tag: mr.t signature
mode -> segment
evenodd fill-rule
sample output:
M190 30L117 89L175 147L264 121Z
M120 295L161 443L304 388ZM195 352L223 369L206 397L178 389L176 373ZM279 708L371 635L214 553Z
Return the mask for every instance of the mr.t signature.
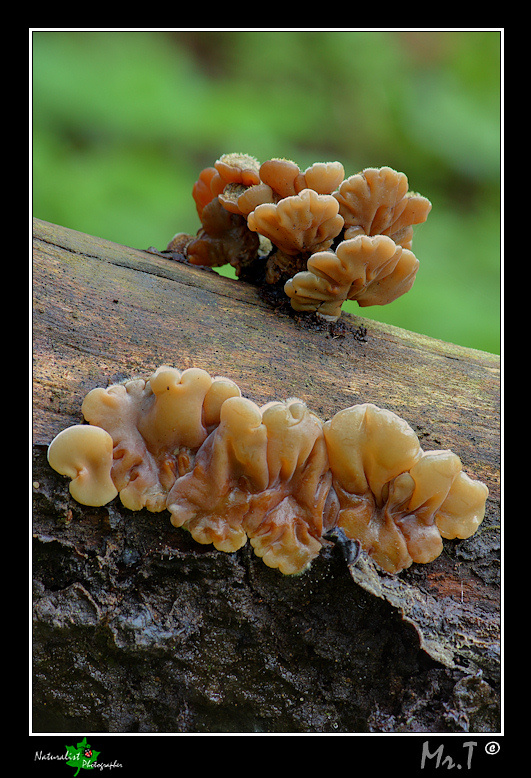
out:
M464 766L460 761L456 761L449 755L444 755L444 747L442 744L432 752L430 750L429 741L425 741L422 748L421 763L421 770L427 765L428 761L435 759L435 768L442 767L448 769L456 768L460 769ZM471 769L474 750L477 745L477 741L466 741L461 744L464 750L463 758L466 760L466 768Z

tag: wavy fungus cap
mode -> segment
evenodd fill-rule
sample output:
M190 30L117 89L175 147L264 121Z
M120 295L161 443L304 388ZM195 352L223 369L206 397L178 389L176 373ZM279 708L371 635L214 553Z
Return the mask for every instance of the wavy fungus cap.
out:
M451 538L467 536L475 531L483 518L488 491L486 486L463 475L460 459L449 450L423 452L414 432L408 424L393 413L368 403L341 411L323 426L334 482L340 505L337 523L350 538L356 539L384 570L395 573L410 566L412 562L427 563L438 557L443 548L441 536Z
M242 267L253 260L257 253L259 245L259 237L248 229L247 224L244 217L225 208L220 201L219 196L215 198L204 206L201 215L203 227L193 239L186 245L186 253L188 261L192 264L214 267L230 264L235 268L237 275L241 272Z
M262 182L270 187L275 196L275 200L298 194L304 189L311 189L319 194L330 194L335 191L344 178L344 166L339 162L315 162L302 173L297 164L291 160L283 159L269 159L260 166L260 177Z
M332 194L339 186L343 180L345 173L343 165L337 161L323 163L323 162L314 163L305 170L296 181L296 186L300 188L310 188L320 194Z
M198 453L194 470L175 485L168 497L168 507L173 525L187 528L199 543L212 543L220 550L237 550L249 539L256 553L268 566L279 568L285 575L303 571L321 549L322 515L329 482L326 454L320 420L298 400L270 403L261 408L243 397L227 400L222 408L220 425Z
M251 186L260 182L260 164L257 159L247 154L235 153L231 153L222 156L215 162L214 166L217 172L224 184L241 184L245 186Z
M117 496L118 492L111 478L111 469L113 462L113 444L111 436L103 429L86 425L75 425L60 432L50 444L47 455L50 466L59 473L68 476L71 480L69 487L72 497L82 504L90 506L103 506Z
M314 311L325 318L335 320L340 316L342 304L347 300L356 300L360 306L381 305L388 304L411 289L420 263L411 251L404 249L387 236L379 235L372 237L361 235L340 243L334 251L315 252L307 261L307 271L301 271L287 281L284 287L285 293L290 297L292 309L300 311Z
M285 197L275 204L260 204L247 217L248 228L270 239L272 243L284 253L290 255L316 251L330 247L334 239L343 228L343 218L338 214L339 206L337 201L332 195L320 195L310 189L304 189L298 195Z
M293 160L274 158L262 163L260 170L260 178L263 183L270 187L277 200L290 196L296 195L299 191L296 187L296 182L300 175L300 168ZM302 186L300 189L306 188Z
M81 406L89 425L77 425L60 433L49 446L48 459L53 469L70 477L72 497L85 505L104 505L119 493L123 505L131 510L170 511L172 525L188 530L198 543L212 543L219 551L236 551L249 540L256 554L269 566L289 575L304 571L324 545L323 532L338 526L388 572L395 573L415 562L427 563L442 551L442 538L469 537L478 527L484 514L488 488L464 474L459 458L448 450L423 452L413 428L395 414L371 404L356 405L341 411L325 424L297 398L260 406L241 396L238 386L228 378L212 377L199 367L180 371L163 365L146 380L138 379L89 392Z
M222 377L212 379L206 371L193 367L182 372L174 368L161 366L146 381L139 379L108 387L91 389L83 401L82 412L88 422L107 431L114 443L112 477L119 492L122 503L132 511L146 507L153 512L165 510L167 493L177 478L189 470L195 453L213 429L219 424L221 408L227 398L240 395L240 390L234 382Z
M416 434L406 421L391 412L368 403L351 407L339 412L329 421L324 424L324 433L329 454L330 467L334 478L345 491L354 494L363 494L370 490L377 505L382 505L384 498L383 493L384 485L400 474L410 469L418 460L421 454L421 448Z
M211 188L211 183L217 172L214 167L207 167L201 171L198 179L195 183L192 190L192 195L195 202L197 211L201 220L204 207L210 203L215 196Z
M345 238L351 238L359 234L371 235L382 234L390 236L395 242L410 250L413 233L412 225L425 221L431 209L431 203L426 198L408 191L408 179L404 173L400 173L388 167L381 168L368 168L346 179L334 194L340 205L339 211L345 222Z
M274 204L285 197L297 195L304 189L311 189L319 194L332 194L344 178L344 169L342 164L338 162L315 163L309 167L302 173L296 163L290 160L282 159L271 159L263 163L260 168L261 182L249 188L234 184L232 189L226 187L220 198L227 209L247 216L259 205L267 203Z
M475 533L484 517L486 500L488 495L488 487L479 481L471 479L466 473L460 472L453 483L447 496L436 515L436 523L442 537L450 539L457 538L466 539Z

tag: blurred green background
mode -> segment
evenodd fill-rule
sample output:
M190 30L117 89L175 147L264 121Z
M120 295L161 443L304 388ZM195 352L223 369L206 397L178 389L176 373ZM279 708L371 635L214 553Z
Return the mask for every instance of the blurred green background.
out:
M190 192L200 170L226 152L241 151L263 160L273 157L291 157L303 169L315 161L340 160L349 176L367 167L388 165L407 174L411 189L428 197L434 205L427 222L415 228L413 249L421 264L413 290L388 306L363 308L349 302L349 311L455 343L495 353L500 350L500 31L377 30L373 31L190 30L184 31L33 31L33 212L36 217L134 247L163 249L175 232L196 232L200 225Z

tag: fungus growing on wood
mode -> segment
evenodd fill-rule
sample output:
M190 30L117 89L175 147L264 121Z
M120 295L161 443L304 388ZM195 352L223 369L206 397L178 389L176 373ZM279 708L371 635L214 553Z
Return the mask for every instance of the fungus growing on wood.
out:
M202 226L195 237L178 233L167 246L166 250L170 252L182 252L191 264L215 267L231 264L239 275L242 269L256 258L260 242L259 238L248 229L246 221L236 205L237 194L259 182L259 162L253 157L243 154L226 154L216 161L214 166L203 169L193 187L192 194Z
M311 189L303 189L299 194L283 198L276 204L263 204L258 206L249 214L247 221L250 229L261 234L270 239L273 244L284 253L289 255L308 254L330 247L334 239L340 233L344 221L338 214L339 206L336 199L330 195L319 195Z
M250 231L243 216L230 212L224 208L217 196L202 209L202 229L198 232L197 237L191 240L186 247L186 255L189 262L193 264L214 267L231 264L239 275L242 268L254 260L257 254L260 241L258 235Z
M216 194L219 194L227 184L241 184L244 186L251 186L260 182L260 164L256 158L246 154L234 153L230 153L219 158L214 164L217 175L211 184L212 191Z
M299 191L303 188L309 188L321 194L332 194L339 186L343 180L345 172L342 164L337 161L324 163L314 163L305 170L296 181L296 187Z
M349 177L341 184L335 195L340 205L339 211L345 222L345 238L348 239L359 234L372 235L380 234L387 235L404 248L410 249L413 235L413 225L421 223L425 221L431 209L431 203L426 198L414 193L408 192L408 180L405 174L396 171L388 167L368 168L357 174Z
M211 183L214 177L217 176L217 170L213 167L207 167L201 171L198 179L195 183L192 190L192 195L195 202L197 211L201 220L204 207L213 200L216 195L212 192Z
M177 482L168 496L168 506L174 526L184 526L200 543L213 543L219 550L237 550L249 537L256 554L269 566L278 568L284 573L301 572L321 550L322 512L330 481L321 423L301 402L294 400L283 403L271 403L261 408L245 398L231 398L222 407L220 425L198 453L193 471Z
M187 529L195 540L226 552L236 551L248 541L265 564L287 574L302 573L319 553L331 529L338 528L356 542L386 571L396 573L412 564L432 561L442 551L442 538L467 538L475 532L483 517L488 489L462 472L460 459L450 451L423 451L412 428L396 414L367 403L340 411L325 424L298 399L268 403L261 407L243 397L237 385L229 378L213 377L197 367L182 372L163 365L146 380L138 379L89 392L81 407L88 425L76 425L58 434L47 452L51 467L71 478L71 496L84 505L104 505L118 494L124 506L132 510L170 511L172 525Z
M320 195L310 189L303 189L299 194L285 197L275 204L269 203L259 205L246 217L249 229L258 233L269 239L277 250L269 260L266 280L272 284L285 276L292 276L312 253L329 248L342 229L343 219L338 213L339 206L336 199L330 195Z
M220 408L227 397L239 394L239 389L234 382L221 378L212 379L206 371L192 368L182 372L164 366L155 371L148 381L133 380L106 388L92 389L83 400L82 413L88 422L107 431L114 442L114 458L111 474L123 504L134 511L146 507L151 511L163 511L166 507L166 496L176 479L189 470L195 453L210 433L219 423Z
M247 187L235 185L231 191L227 185L220 198L224 206L229 210L248 216L260 204L276 204L283 198L297 195L304 189L310 189L319 194L332 194L344 177L344 168L340 162L315 163L302 172L297 164L291 160L281 159L271 159L263 163L260 168L260 183Z
M166 251L182 254L193 264L215 267L230 263L238 276L254 282L282 285L295 310L317 312L326 318L337 320L344 300L356 299L361 306L388 304L411 289L419 264L410 252L414 225L426 220L432 205L426 198L409 191L407 176L388 167L366 169L345 179L345 167L338 161L314 163L302 171L295 161L274 157L261 163L249 154L225 154L210 167L203 170L193 188L193 195L202 224L195 238L179 233L168 246ZM395 244L394 252L386 241L349 243L353 238L385 236ZM366 272L362 264L370 253Z
M365 403L339 412L323 426L333 478L333 487L339 501L337 525L343 528L349 537L357 540L382 568L394 574L414 562L426 563L434 560L442 552L441 526L446 533L444 537L468 537L474 533L483 517L488 490L486 486L465 476L459 458L449 450L423 452L414 432L408 424L393 413ZM459 530L453 520L459 510Z
M118 491L111 478L111 470L113 462L113 439L103 428L85 425L74 425L60 432L54 439L48 449L47 455L50 466L59 473L67 476L71 479L69 489L72 496L79 503L90 506L101 506L106 504L117 496Z
M315 253L308 259L306 271L301 271L286 282L284 289L294 309L300 311L314 311L328 320L335 320L340 316L342 303L348 300L356 300L360 306L383 305L391 302L408 291L413 284L419 264L414 254L398 245L389 237L382 235L372 237L360 235L340 243L334 251L323 251Z

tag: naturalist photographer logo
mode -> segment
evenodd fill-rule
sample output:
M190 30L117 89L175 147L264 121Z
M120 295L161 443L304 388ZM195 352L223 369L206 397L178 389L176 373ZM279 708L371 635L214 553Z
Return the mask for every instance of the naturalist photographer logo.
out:
M101 752L93 750L85 737L76 747L67 745L66 748L68 760L66 764L71 767L77 768L74 777L77 776L81 769L93 769L94 765L97 761L97 758Z
M80 770L93 770L98 769L102 771L105 769L120 768L123 766L116 760L109 762L104 762L97 760L102 752L94 750L88 742L86 737L74 747L69 745L65 746L67 752L59 755L54 755L50 753L35 752L35 760L43 761L65 761L67 766L75 769L74 778L79 774Z
M101 752L94 750L84 737L82 741L74 748L73 746L66 746L68 760L66 763L68 766L76 768L74 778L78 775L81 769L87 769L91 770L96 769L103 771L104 769L121 768L123 765L115 760L112 762L102 762L97 760Z

